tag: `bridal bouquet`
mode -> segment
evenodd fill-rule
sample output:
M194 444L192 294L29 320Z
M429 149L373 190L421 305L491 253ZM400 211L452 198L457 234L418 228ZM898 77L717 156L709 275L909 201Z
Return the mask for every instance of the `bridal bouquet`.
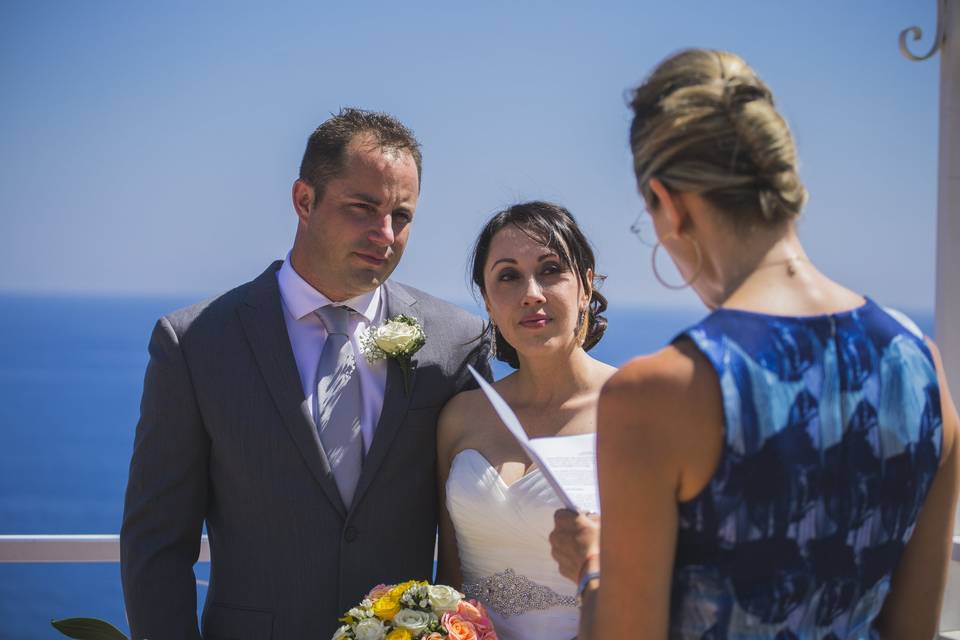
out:
M333 640L498 640L492 624L482 604L474 600L466 600L464 595L449 586L433 585L423 581L409 581L395 585L378 585L371 590L358 606L351 608L340 621L344 624L333 634Z

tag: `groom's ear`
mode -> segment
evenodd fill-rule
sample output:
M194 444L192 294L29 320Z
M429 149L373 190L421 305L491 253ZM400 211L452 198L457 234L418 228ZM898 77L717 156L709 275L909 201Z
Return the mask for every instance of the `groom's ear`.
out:
M292 197L294 206L298 217L302 223L307 224L309 221L311 209L314 201L315 193L314 187L300 178L294 182L292 190Z

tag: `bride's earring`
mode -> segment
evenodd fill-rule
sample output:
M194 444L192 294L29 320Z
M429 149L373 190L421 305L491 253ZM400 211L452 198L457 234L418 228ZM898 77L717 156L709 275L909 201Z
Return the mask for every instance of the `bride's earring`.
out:
M489 325L491 332L491 336L490 357L496 360L497 356L497 341L498 343L497 329L495 323L490 319Z
M587 335L589 326L588 307L584 307L581 311L579 318L577 334L577 340L579 345L582 346L585 342Z

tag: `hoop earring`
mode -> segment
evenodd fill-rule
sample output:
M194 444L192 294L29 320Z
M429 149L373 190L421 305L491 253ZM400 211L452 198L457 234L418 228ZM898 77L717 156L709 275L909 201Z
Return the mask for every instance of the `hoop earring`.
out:
M492 359L496 359L498 355L497 346L498 337L497 336L497 329L495 325L492 320L489 323L491 331L492 338L490 348L490 356Z
M576 337L579 345L582 346L585 342L587 336L589 324L588 312L589 306L587 306L580 312L578 327Z
M671 232L665 239L677 238L686 240L691 243L694 248L697 260L696 268L693 276L688 280L684 280L682 284L676 285L668 283L659 273L657 267L657 253L663 243L659 239L653 249L651 260L651 264L654 276L663 287L673 290L682 290L692 285L700 275L703 265L703 256L698 242L693 238L687 238L678 234Z

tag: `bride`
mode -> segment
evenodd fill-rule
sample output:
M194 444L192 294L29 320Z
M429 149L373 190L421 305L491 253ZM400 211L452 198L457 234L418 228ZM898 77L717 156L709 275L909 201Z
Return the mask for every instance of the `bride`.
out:
M531 438L594 438L598 390L616 370L585 353L601 339L607 322L601 315L607 301L594 288L594 257L590 245L567 210L554 204L537 201L519 204L495 215L483 229L474 247L472 275L490 317L496 356L518 370L493 385L515 412ZM561 576L551 555L548 536L553 527L553 512L563 505L502 423L480 391L475 389L455 396L441 412L438 429L438 465L440 504L438 582L454 586L486 606L501 640L564 640L576 636L579 615L573 585Z

